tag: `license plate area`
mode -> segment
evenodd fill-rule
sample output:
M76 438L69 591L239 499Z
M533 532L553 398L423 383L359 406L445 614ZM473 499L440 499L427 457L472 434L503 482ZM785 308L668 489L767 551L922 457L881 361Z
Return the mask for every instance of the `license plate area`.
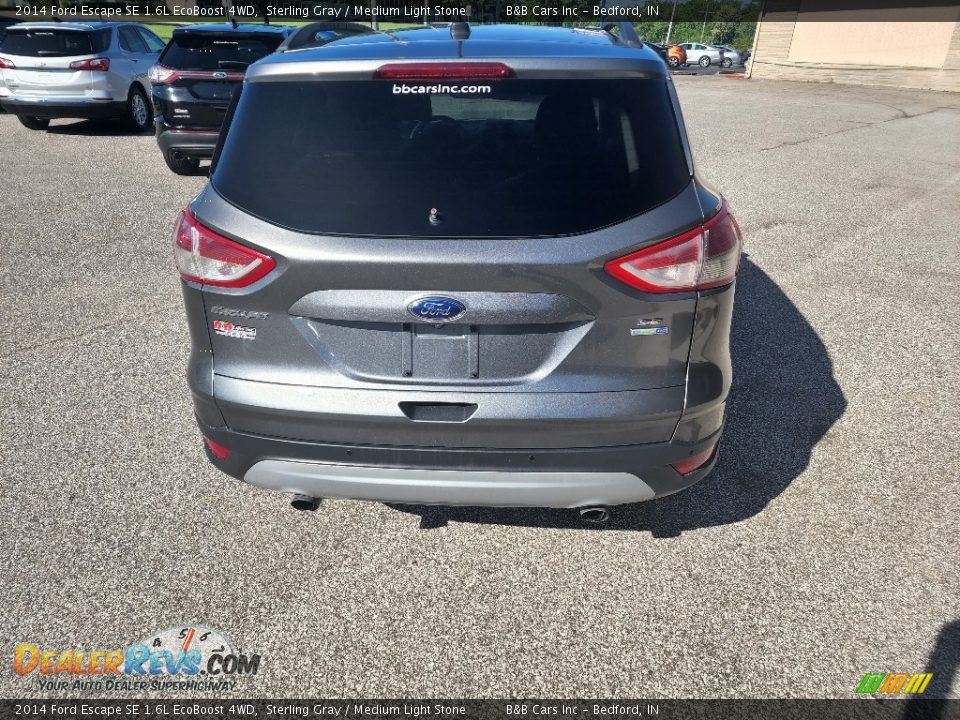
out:
M451 323L438 326L420 322L372 322L361 320L323 320L293 316L292 323L329 368L352 380L421 385L440 385L517 384L546 373L560 362L580 341L593 324L589 322L521 325ZM231 359L245 363L259 360L258 352L272 359L273 348L267 343L255 345L249 343L242 348L244 355L236 355L238 348L220 354L220 367L226 368Z
M455 379L479 377L479 337L477 327L472 325L447 325L433 326L413 323L403 325L401 345L401 375L410 378L444 378Z

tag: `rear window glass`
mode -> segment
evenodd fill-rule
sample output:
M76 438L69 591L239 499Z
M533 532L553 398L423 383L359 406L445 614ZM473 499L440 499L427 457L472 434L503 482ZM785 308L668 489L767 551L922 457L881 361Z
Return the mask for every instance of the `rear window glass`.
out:
M687 186L689 175L665 81L638 79L586 80L511 80L442 84L385 80L317 82L274 81L250 83L244 88L211 182L221 196L250 213L275 224L303 232L369 236L442 236L481 237L565 235L585 232L625 220L665 202Z
M110 28L92 32L76 31L42 28L44 29L20 29L12 26L0 43L0 51L12 55L35 57L57 57L86 55L104 52L110 45Z
M250 64L275 51L284 38L280 36L244 36L235 34L189 33L175 33L158 62L169 69L202 71L213 70L243 70Z

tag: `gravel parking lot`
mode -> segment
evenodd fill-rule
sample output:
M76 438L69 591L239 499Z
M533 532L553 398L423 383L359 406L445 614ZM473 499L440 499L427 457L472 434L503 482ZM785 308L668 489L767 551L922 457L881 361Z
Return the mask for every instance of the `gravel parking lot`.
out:
M151 136L126 136L110 125L57 120L46 134L29 131L0 114L0 235L3 313L0 502L5 551L0 558L0 695L37 695L37 680L13 675L12 647L22 641L60 649L122 648L157 629L192 621L223 629L244 652L263 654L260 674L237 681L236 696L429 696L850 697L864 672L934 672L927 695L960 696L960 579L957 547L960 426L959 305L960 98L944 94L677 76L700 172L725 192L743 228L748 251L737 292L734 344L736 378L721 461L712 476L692 490L654 503L619 508L606 529L585 528L571 512L414 508L331 500L315 514L293 512L283 499L216 473L204 459L183 376L188 342L169 236L175 215L203 185L204 178L180 178L168 172Z

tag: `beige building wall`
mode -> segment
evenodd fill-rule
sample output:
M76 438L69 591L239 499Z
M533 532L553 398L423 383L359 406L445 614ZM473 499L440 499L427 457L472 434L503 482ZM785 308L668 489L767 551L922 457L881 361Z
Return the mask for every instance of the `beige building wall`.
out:
M951 21L945 21L943 7L937 9L936 20L924 21L880 20L877 11L847 12L844 21L833 21L821 10L823 4L814 0L766 0L759 23L749 70L751 77L920 88L960 92L960 6L950 12Z

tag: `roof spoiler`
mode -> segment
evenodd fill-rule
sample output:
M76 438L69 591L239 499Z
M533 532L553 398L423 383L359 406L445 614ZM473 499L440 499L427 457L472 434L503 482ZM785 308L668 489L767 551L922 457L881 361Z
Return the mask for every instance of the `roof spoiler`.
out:
M615 38L628 47L637 48L641 48L645 45L638 35L632 23L628 21L621 21L615 22L612 21L608 22L601 22L600 26L601 30Z
M331 22L316 22L310 23L300 28L281 43L276 52L280 53L312 47L320 47L341 38L355 35L366 34L376 32L368 26L357 22L333 21Z

